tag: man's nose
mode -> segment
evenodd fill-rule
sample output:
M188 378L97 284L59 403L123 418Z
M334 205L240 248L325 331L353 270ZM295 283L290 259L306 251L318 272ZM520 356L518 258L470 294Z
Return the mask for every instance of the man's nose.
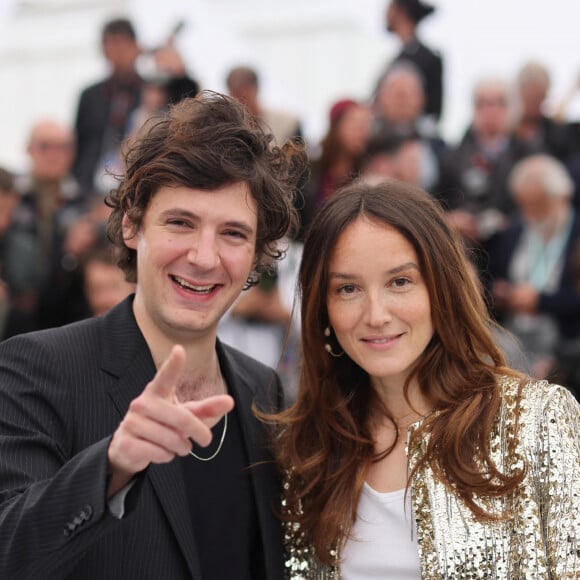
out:
M218 246L217 245L215 235L211 232L200 232L194 241L188 253L188 259L191 263L200 268L206 270L210 270L216 267L220 262Z

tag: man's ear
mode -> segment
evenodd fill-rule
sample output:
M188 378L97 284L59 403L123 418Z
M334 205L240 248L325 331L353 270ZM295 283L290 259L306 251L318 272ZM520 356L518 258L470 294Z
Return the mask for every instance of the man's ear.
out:
M138 242L136 225L132 222L131 222L126 213L125 213L122 219L122 227L123 237L125 244L128 248L136 250Z

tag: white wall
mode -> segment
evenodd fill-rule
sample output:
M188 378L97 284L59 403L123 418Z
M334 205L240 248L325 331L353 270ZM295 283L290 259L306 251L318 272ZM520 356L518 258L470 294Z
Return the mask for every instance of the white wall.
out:
M72 125L79 89L106 72L105 66L100 56L99 47L100 23L124 4L123 0L9 0L12 4L5 21L0 24L0 165L18 169L24 168L26 159L24 153L30 126L36 121L43 118L52 118Z
M25 165L24 148L28 129L33 121L48 116L72 123L79 90L106 72L99 51L99 34L102 23L111 16L130 14L145 45L152 46L162 41L176 21L183 18L188 22L178 42L191 70L205 88L224 90L224 77L231 66L241 63L253 64L261 73L263 98L267 103L293 109L303 117L307 136L315 142L326 128L327 112L332 101L345 96L368 97L379 72L397 49L397 42L383 30L383 14L387 0L155 0L0 0L0 164L19 169ZM439 10L422 24L422 38L441 49L446 59L446 99L442 130L451 141L458 138L469 119L469 97L473 82L483 74L496 73L511 79L521 64L530 57L542 60L553 73L553 100L558 101L569 89L580 70L580 37L577 33L580 5L576 0L486 0L432 0Z

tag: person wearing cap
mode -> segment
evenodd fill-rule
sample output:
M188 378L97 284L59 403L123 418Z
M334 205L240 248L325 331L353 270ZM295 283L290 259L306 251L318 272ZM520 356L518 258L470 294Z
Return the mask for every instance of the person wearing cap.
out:
M304 202L300 212L301 216L301 230L297 237L301 238L310 221L320 205L327 199L340 187L348 184L359 174L362 161L372 129L372 113L370 107L349 97L336 101L330 108L328 129L320 144L320 153L310 165L310 176L303 189Z
M441 55L428 47L419 40L417 33L417 29L423 19L434 12L435 7L420 0L391 0L386 10L386 29L396 35L400 40L402 44L401 50L390 65L402 61L409 61L415 65L422 75L425 89L425 114L431 116L435 121L439 121L442 113L443 99L443 60Z

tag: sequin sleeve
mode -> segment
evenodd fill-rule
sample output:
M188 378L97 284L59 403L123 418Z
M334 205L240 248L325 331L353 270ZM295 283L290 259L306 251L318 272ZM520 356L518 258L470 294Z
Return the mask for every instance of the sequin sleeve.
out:
M537 441L538 449L538 482L541 500L541 519L545 534L547 558L551 578L557 579L570 578L580 578L580 406L569 391L562 387L554 386L547 398L538 425Z
M282 511L288 520L283 523L285 559L285 580L338 580L339 576L338 566L328 567L321 563L315 556L313 547L304 541L304 534L298 523L292 520L294 512L289 506L286 495L291 485L291 475L287 472L283 486ZM297 509L299 513L302 509L301 503ZM332 553L334 557L338 558L338 554Z

